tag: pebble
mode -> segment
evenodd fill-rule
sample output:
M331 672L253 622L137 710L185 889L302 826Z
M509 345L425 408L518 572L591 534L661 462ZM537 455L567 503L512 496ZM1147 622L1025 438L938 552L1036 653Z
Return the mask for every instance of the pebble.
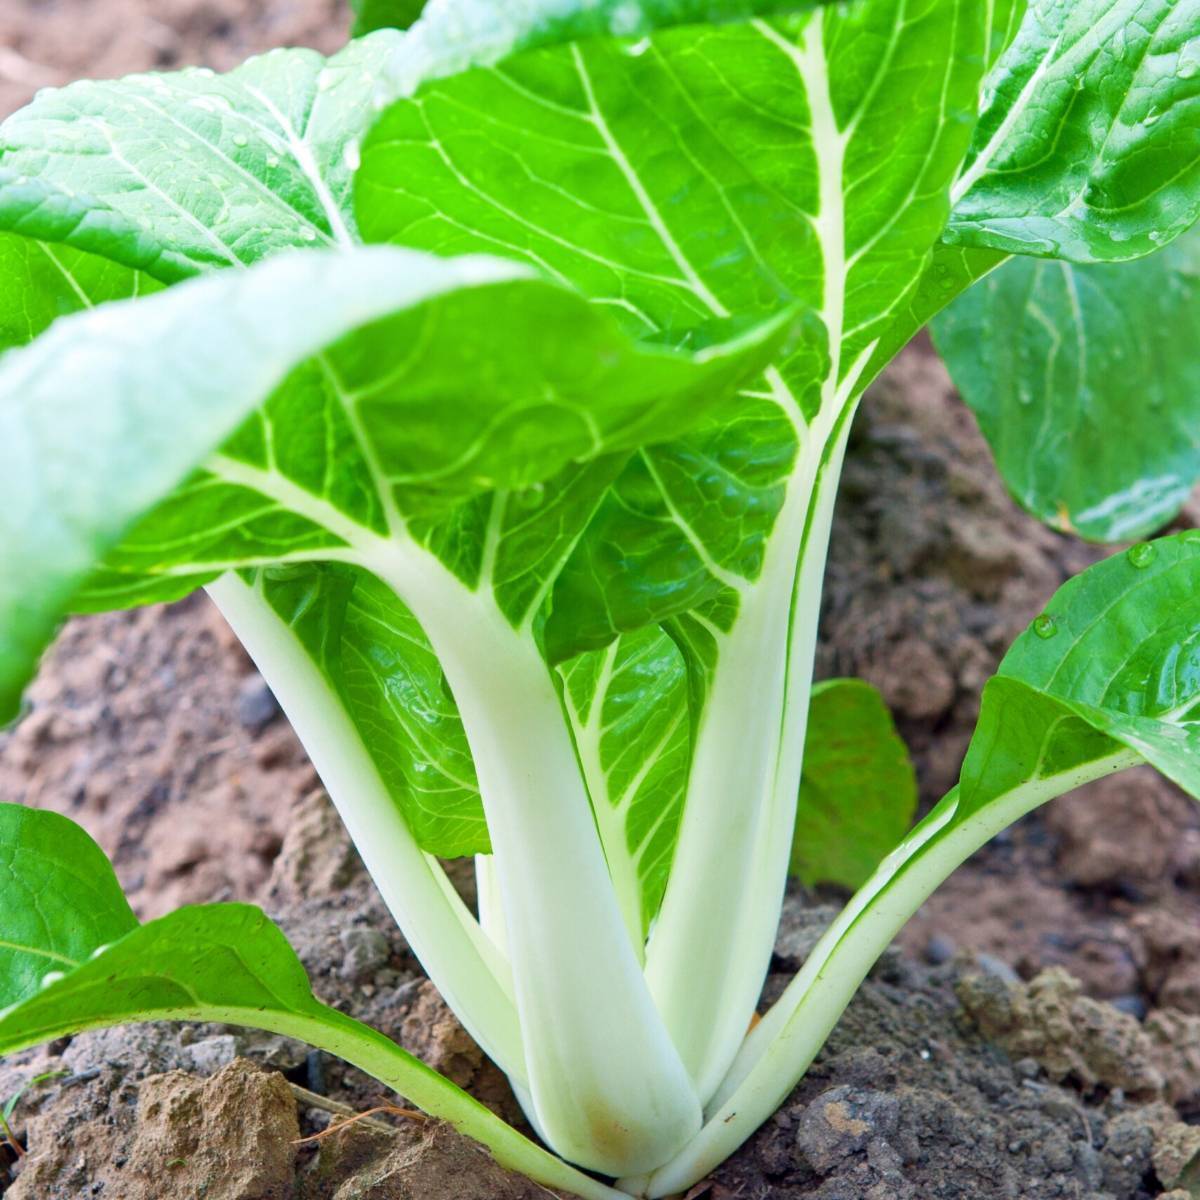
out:
M956 951L956 947L953 940L942 934L934 934L929 939L925 948L925 956L928 962L934 965L942 965L952 959Z
M340 940L346 953L339 971L340 977L349 981L366 981L373 977L376 972L387 964L391 953L390 945L386 937L379 931L368 928L349 928L340 933Z
M186 1057L194 1071L203 1075L212 1075L238 1057L241 1050L241 1040L235 1035L218 1035L193 1042L186 1050Z
M1018 985L1021 981L1019 975L1008 963L988 953L977 953L975 960L977 965L984 973L1010 985Z
M240 686L236 707L237 719L242 726L253 734L261 733L281 715L281 708L273 693L261 676L254 674L247 677Z
M1148 1006L1146 1001L1142 996L1135 994L1130 994L1117 997L1110 1001L1113 1007L1132 1016L1139 1021L1144 1020L1148 1012Z

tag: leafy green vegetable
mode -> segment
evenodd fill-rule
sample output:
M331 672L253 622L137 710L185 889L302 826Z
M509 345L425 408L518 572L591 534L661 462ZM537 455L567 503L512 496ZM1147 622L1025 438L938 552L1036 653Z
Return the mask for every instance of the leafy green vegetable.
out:
M874 688L860 680L831 680L814 686L790 868L792 873L808 885L827 881L853 889L864 883L886 854L900 842L915 813L917 801L916 774L884 701Z
M352 254L286 256L254 270L197 282L141 303L101 308L59 323L44 338L0 362L0 469L5 543L27 566L22 576L0 580L0 669L7 706L83 574L147 507L168 491L255 406L271 401L204 474L191 480L166 507L139 523L107 566L105 597L156 599L212 578L230 567L334 555L349 537L378 534L399 494L425 503L478 486L481 474L517 470L505 480L519 486L531 472L589 452L593 435L572 410L614 387L606 423L615 448L659 421L673 427L724 374L746 373L769 354L777 328L694 356L633 348L598 310L519 267L481 259L453 263L379 248ZM496 427L462 363L474 359L492 382L494 396L509 397L507 421ZM532 463L503 462L503 449L557 422L559 433ZM572 352L562 354L556 341L536 355L524 350L525 331L557 325L572 329ZM458 397L461 423L450 440L430 415ZM268 437L279 412L293 417L293 435L277 454ZM268 502L251 488L260 480L283 489L291 507ZM368 474L376 461L386 463L384 491L373 490ZM404 438L383 433L386 424L407 413ZM356 443L358 420L377 432L360 452ZM644 409L641 398L673 391L673 401ZM507 320L481 319L500 302ZM140 581L167 576L165 592ZM330 355L304 364L325 347Z
M56 814L0 804L0 891L6 899L0 911L0 1010L20 1002L37 992L45 976L75 969L99 947L125 936L137 922L102 851L73 822Z
M1019 502L1054 527L1095 540L1114 541L1153 532L1176 514L1200 474L1200 417L1194 405L1200 390L1200 362L1193 350L1200 342L1200 234L1192 231L1161 252L1133 264L1079 266L1024 258L1006 264L954 303L933 325L936 344L996 455L998 467Z
M809 713L823 566L848 430L864 386L917 328L1014 252L1079 260L1080 268L1010 267L985 286L995 313L1012 279L1034 280L1005 313L1054 302L1053 286L1167 244L1196 218L1200 0L852 0L815 7L805 0L433 0L407 30L379 29L332 57L278 51L224 76L192 71L49 91L0 131L0 424L0 535L18 569L0 576L0 683L10 704L60 613L174 598L205 584L285 707L407 939L468 1029L504 1071L547 1146L644 1198L685 1191L763 1121L800 1076L869 963L934 884L994 831L1062 788L1145 758L1187 784L1195 773L1190 554L1186 538L1140 549L1062 592L990 686L962 784L880 864L767 1020L746 1036L770 956L801 797L801 869L857 881L907 822L913 784L884 711L861 684L820 689ZM374 1035L319 1006L279 936L252 909L195 909L140 928L36 993L22 949L21 1003L0 1013L0 1046L86 1023L203 1011L244 1016L344 1053L549 1185L611 1200L615 1192L536 1149ZM1117 453L1111 425L1094 456L1102 505L1132 447L1141 469L1187 474L1187 453L1152 446L1149 423ZM1038 456L1083 427L1061 411L1086 359L1056 352L1039 415ZM437 854L478 854L479 918L452 889ZM1007 438L1012 377L976 383ZM1028 335L1018 371L1051 367L1050 347ZM1186 317L1161 307L1155 332Z
M954 192L954 211L944 240L1078 262L1120 261L1151 253L1188 229L1200 215L1200 148L1194 136L1200 120L1200 2L1194 0L1031 0L1028 18L990 79L972 152Z

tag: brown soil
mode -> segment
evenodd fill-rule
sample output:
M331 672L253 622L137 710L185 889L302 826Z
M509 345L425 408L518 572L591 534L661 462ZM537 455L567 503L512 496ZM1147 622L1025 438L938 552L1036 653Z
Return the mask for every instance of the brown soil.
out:
M1194 1129L1177 1121L1200 1110L1200 820L1190 802L1151 773L1132 773L1054 803L967 864L923 909L849 1011L821 1058L775 1119L713 1177L707 1194L723 1197L913 1200L1076 1197L1097 1200L1200 1195ZM435 996L375 892L267 689L207 601L200 596L171 607L70 622L31 693L32 713L0 742L0 798L58 809L78 820L105 846L140 915L154 916L186 902L239 898L264 904L293 940L321 996L399 1039L511 1119L519 1119L507 1087ZM363 1126L293 1152L292 1139L324 1129L338 1103L361 1109L385 1099L370 1079L288 1040L216 1027L151 1027L86 1035L0 1063L0 1101L46 1070L66 1072L23 1096L13 1123L31 1153L10 1173L0 1149L0 1193L15 1200L203 1195L208 1200L517 1199L544 1193L500 1172L472 1145L439 1128L401 1125L390 1135ZM915 344L871 393L857 427L834 533L819 672L862 675L881 687L913 749L927 801L952 783L976 713L978 691L1006 646L1063 579L1097 558L1096 550L1044 530L1007 498L974 425L927 346ZM338 0L9 0L0 7L0 115L45 83L190 62L223 68L277 42L337 46L346 22ZM802 895L791 896L768 995L782 986L826 915Z

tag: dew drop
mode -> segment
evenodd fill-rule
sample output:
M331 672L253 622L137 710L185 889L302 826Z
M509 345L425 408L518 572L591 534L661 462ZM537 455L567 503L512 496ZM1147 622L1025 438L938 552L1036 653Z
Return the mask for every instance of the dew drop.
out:
M1039 638L1047 640L1055 636L1058 631L1057 626L1054 620L1050 615L1043 613L1033 621L1032 626L1034 632Z
M544 485L539 483L533 485L518 492L516 498L518 506L527 510L535 509L541 504L544 497Z
M235 146L239 148L245 148L248 144L249 140L247 136L243 134L235 134L232 140Z
M300 235L306 243L316 241L318 236L315 230L310 227L305 227L300 231Z
M49 971L41 978L41 987L46 988L65 978L65 973L60 971Z
M266 158L266 163L269 168L278 168L280 161L276 155L271 155Z
M1127 552L1128 561L1137 569L1142 569L1148 566L1156 556L1157 550L1153 543L1142 542L1132 546Z

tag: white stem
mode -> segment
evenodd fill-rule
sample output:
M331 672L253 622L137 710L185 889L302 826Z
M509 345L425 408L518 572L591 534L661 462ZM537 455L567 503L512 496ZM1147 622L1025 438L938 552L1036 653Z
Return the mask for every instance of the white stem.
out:
M340 700L286 624L255 589L230 572L207 589L273 691L309 755L384 900L421 963L473 1037L500 1068L520 1079L524 1074L524 1054L514 1001L502 981L506 973L498 956L485 950L486 941L455 893L441 881L411 833Z
M1017 787L951 827L957 804L957 788L881 866L818 945L789 988L749 1037L729 1077L737 1086L724 1087L700 1134L671 1162L654 1173L644 1194L655 1199L682 1192L731 1155L779 1106L810 1065L872 965L901 928L937 886L983 844L1032 809L1074 787L1143 761L1136 752L1123 750L1097 762Z
M479 923L483 930L506 960L508 955L507 933L497 874L494 868L494 856L490 854L477 854L475 858L475 869Z
M652 1000L618 907L565 714L553 678L530 633L514 631L485 590L470 592L431 555L387 542L366 564L398 593L418 619L439 657L459 709L473 756L492 842L526 1057L526 1074L537 1124L560 1155L612 1176L650 1170L670 1157L700 1128L700 1104Z
M681 829L664 902L647 951L647 979L704 1103L713 1094L730 1066L752 1017L770 961L786 879L803 756L822 581L837 486L851 416L845 394L838 394L810 432L772 536L760 580L743 590L738 616L730 634L722 638L696 741Z

